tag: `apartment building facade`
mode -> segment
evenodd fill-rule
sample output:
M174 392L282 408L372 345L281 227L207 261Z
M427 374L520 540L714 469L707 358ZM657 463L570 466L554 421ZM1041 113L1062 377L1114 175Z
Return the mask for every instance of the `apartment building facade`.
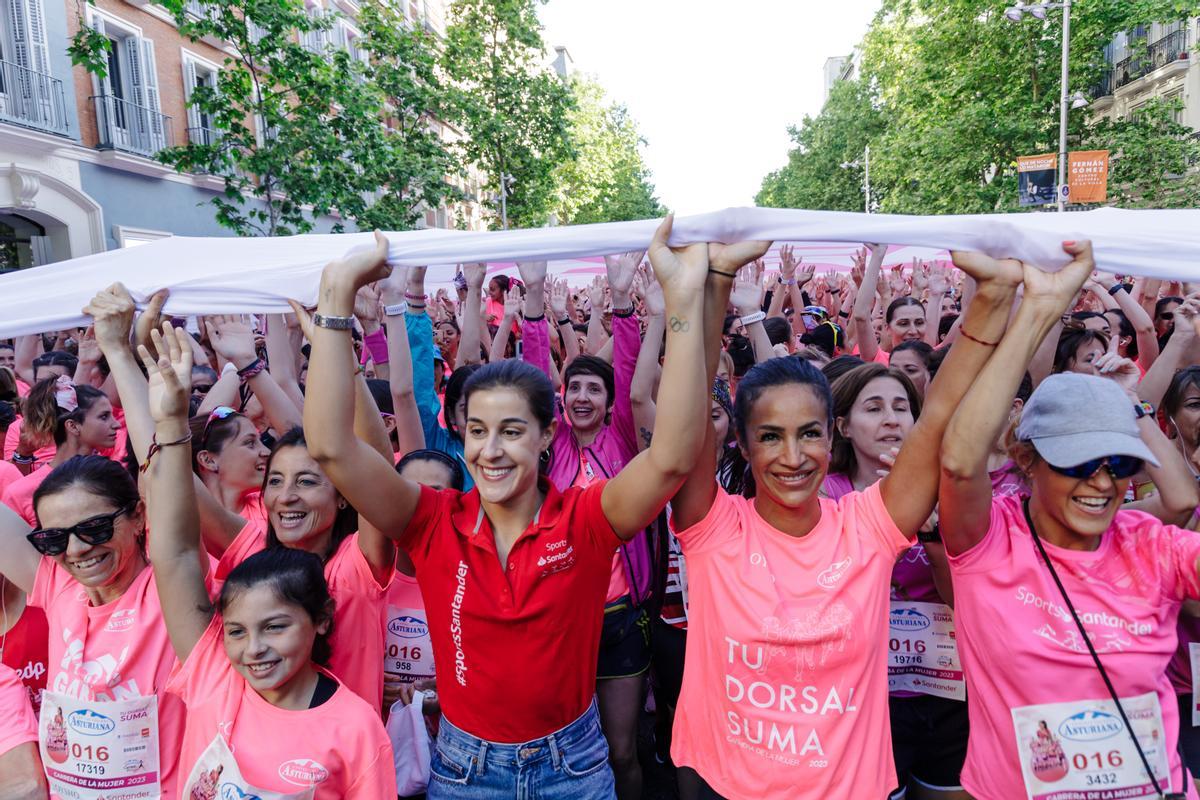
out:
M152 158L161 148L189 141L211 141L214 133L208 121L186 102L198 85L212 85L228 50L220 41L192 42L180 35L172 17L161 5L141 0L0 0L0 221L0 271L53 262L119 247L129 247L169 235L215 236L231 234L216 223L209 201L224 185L215 176L180 174ZM311 48L342 47L359 57L356 0L305 0L310 14L335 16L333 27L304 41ZM81 23L89 25L110 40L106 77L101 78L71 64L66 48ZM399 0L409 21L438 33L444 32L444 0ZM426 225L448 227L461 218L476 227L483 223L478 202L468 202L453 210L428 209ZM459 180L460 187L471 199L478 191L478 177ZM462 135L447 124L434 122L440 134L450 142ZM317 231L327 231L335 220L318 220ZM192 0L197 14L205 12L199 0Z
M1106 68L1099 83L1090 91L1091 104L1089 110L1097 118L1124 119L1134 115L1152 99L1179 99L1183 106L1176 116L1177 121L1200 131L1200 65L1197 61L1196 45L1200 38L1200 17L1168 23L1152 23L1117 35L1105 50Z

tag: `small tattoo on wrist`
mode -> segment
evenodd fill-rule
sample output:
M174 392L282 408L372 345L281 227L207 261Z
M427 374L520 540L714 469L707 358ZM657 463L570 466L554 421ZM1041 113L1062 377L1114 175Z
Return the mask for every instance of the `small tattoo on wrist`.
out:
M690 324L688 320L672 316L669 320L669 326L671 331L679 333L680 332L687 332L690 328Z

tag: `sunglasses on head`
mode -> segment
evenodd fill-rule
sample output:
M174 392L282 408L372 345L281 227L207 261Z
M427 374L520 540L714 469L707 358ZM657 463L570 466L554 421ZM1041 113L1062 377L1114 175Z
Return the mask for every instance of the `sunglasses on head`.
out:
M133 510L135 503L107 514L98 515L84 520L71 527L63 528L38 528L27 534L26 538L39 553L50 556L60 555L66 551L69 537L73 534L87 545L99 545L107 543L113 538L116 518Z
M1092 477L1102 468L1106 468L1113 479L1118 480L1131 477L1139 472L1143 466L1143 460L1137 457L1122 455L1116 455L1094 459L1069 467L1060 467L1049 465L1052 470L1065 476L1077 479L1086 479Z

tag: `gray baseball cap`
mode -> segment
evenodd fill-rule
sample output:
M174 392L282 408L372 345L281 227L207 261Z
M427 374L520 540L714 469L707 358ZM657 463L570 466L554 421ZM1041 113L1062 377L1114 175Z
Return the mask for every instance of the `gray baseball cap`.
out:
M1062 373L1049 376L1036 389L1025 405L1016 433L1017 440L1031 442L1041 457L1054 467L1070 467L1105 456L1122 455L1139 458L1155 466L1160 464L1141 438L1131 401L1123 390L1111 379L1075 373Z

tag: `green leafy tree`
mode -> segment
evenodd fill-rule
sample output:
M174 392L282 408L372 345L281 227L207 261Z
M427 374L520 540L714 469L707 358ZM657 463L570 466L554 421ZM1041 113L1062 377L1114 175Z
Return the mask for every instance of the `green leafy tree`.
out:
M333 214L340 220L352 220L364 212L387 151L379 93L363 79L364 67L347 49L332 46L330 16L311 17L300 0L207 0L202 17L189 12L184 0L163 0L185 37L195 41L205 37L225 42L235 54L227 56L213 86L197 86L189 97L191 134L185 144L162 151L158 158L180 171L209 173L224 180L224 191L212 199L218 222L241 235L286 235L311 231L315 218Z
M570 85L576 104L568 113L572 140L575 146L575 156L560 165L556 174L560 197L554 209L560 223L577 224L652 218L663 215L664 210L654 195L654 189L640 149L644 142L625 106L607 101L604 90L595 80L577 75L572 77Z
M535 9L545 0L454 0L450 7L442 60L451 89L456 122L466 137L460 145L465 161L478 166L486 177L485 200L493 216L492 225L499 226L500 200L501 176L513 176L507 202L509 226L533 226L545 224L557 198L556 169L572 155L568 112L572 105L571 92L563 80L542 65L546 54Z
M1001 13L1010 4L999 0L885 0L862 43L861 74L851 92L862 96L881 126L870 128L872 193L879 198L879 210L903 213L976 213L1018 210L1016 157L1057 151L1060 83L1061 12L1054 11L1045 22L1010 23ZM1120 123L1100 124L1090 119L1085 109L1070 112L1069 146L1121 151L1124 162L1116 182L1135 180L1128 196L1140 203L1186 204L1187 191L1146 189L1155 183L1177 185L1178 168L1190 145L1156 111ZM1090 94L1105 68L1104 49L1115 33L1154 21L1172 21L1200 13L1200 3L1169 0L1097 0L1073 5L1071 75L1068 91ZM835 93L819 116L802 124L787 167L765 178L759 202L814 208L845 207L842 196L835 197L793 168L796 161L818 161L812 156L843 138L859 137L866 121L845 111L846 101ZM838 183L837 175L830 171L828 181Z
M447 180L462 169L435 127L437 122L449 118L453 111L446 101L447 91L438 64L439 50L436 37L422 26L408 25L399 6L380 0L365 0L357 20L364 33L364 49L371 55L365 74L383 97L388 135L383 138L384 150L375 154L370 179L382 189L378 200L355 217L360 228L409 229L417 225L425 208L436 208L445 202L461 199L460 194Z

